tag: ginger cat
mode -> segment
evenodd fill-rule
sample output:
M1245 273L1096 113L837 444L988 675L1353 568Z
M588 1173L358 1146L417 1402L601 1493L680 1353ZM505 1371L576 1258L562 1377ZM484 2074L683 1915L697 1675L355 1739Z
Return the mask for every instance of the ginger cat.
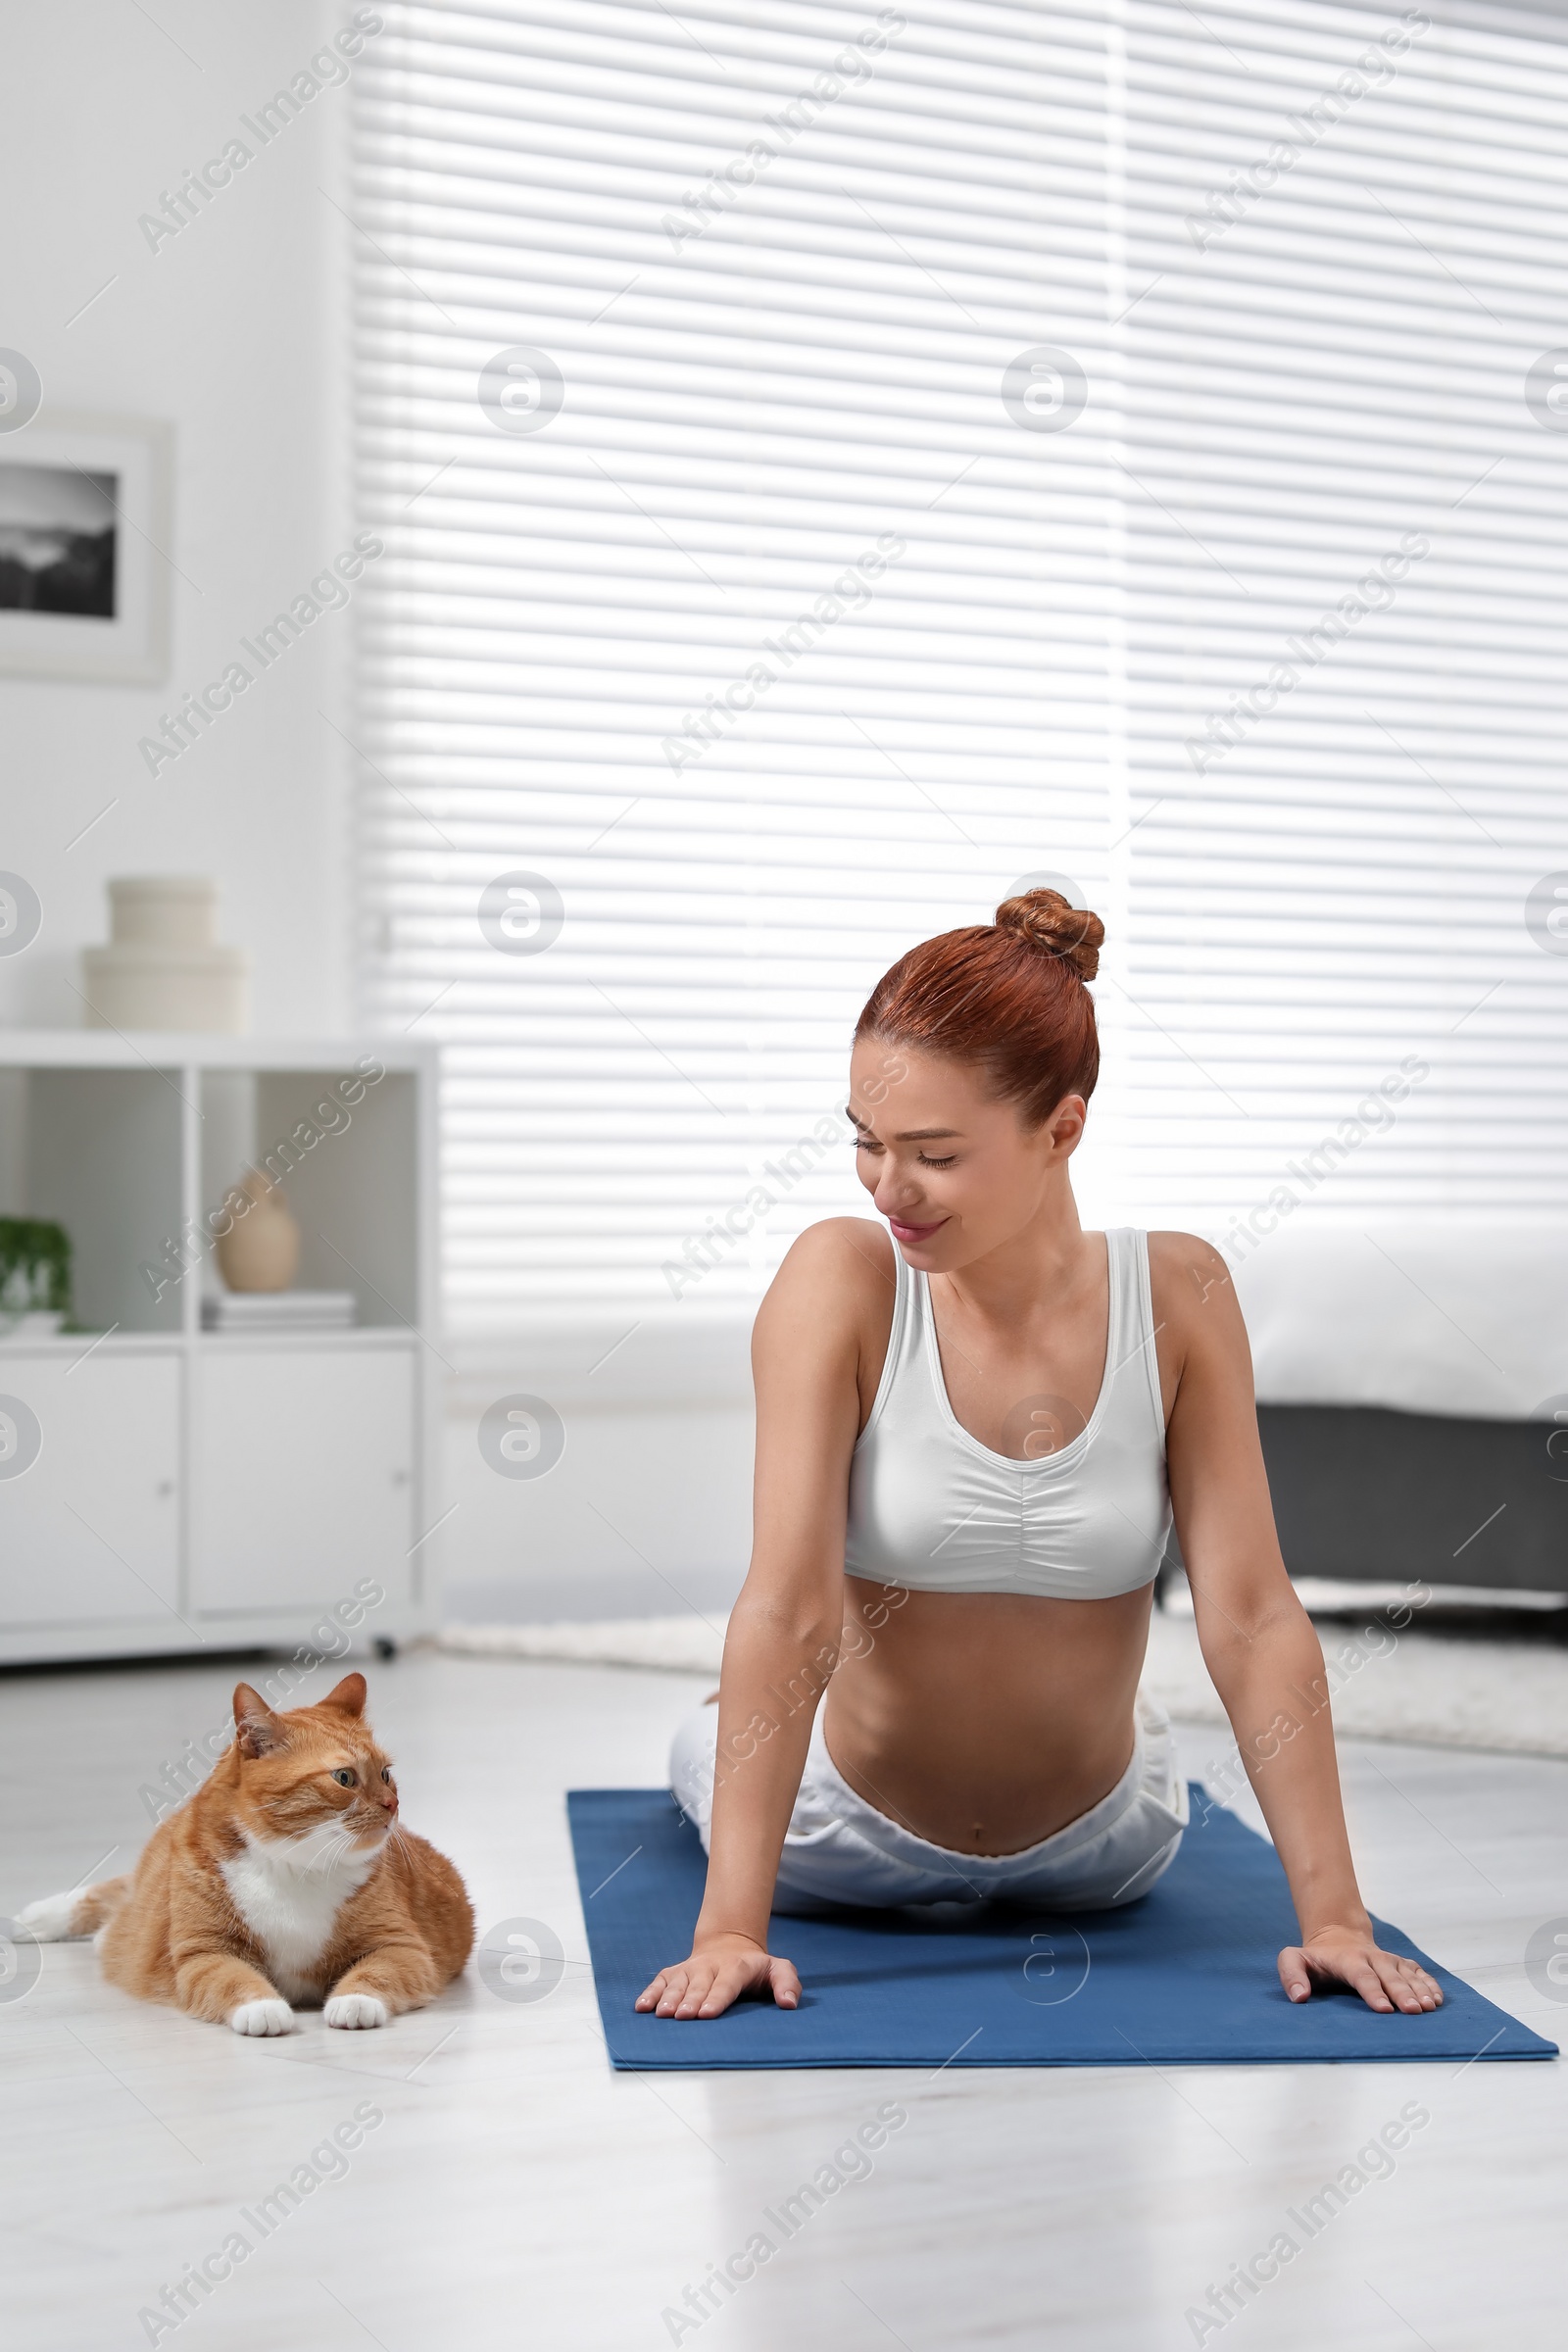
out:
M431 1998L464 1968L473 1941L473 1915L460 1875L445 1857L400 1826L391 1764L363 1716L368 1685L356 1671L317 1704L276 1713L244 1682L234 1691L235 1740L200 1788L154 1831L133 1873L31 1905L21 1920L41 1942L96 1934L105 1976L140 1998L170 2002L243 2034L279 2035L295 2023L291 2003L322 2003L329 2028L374 2028Z

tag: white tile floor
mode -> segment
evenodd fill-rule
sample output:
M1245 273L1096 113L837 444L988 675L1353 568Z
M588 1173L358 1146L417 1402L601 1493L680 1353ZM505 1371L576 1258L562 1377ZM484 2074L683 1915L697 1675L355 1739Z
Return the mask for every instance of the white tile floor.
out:
M239 2228L255 2249L163 2342L210 2352L633 2352L676 2340L663 2314L886 2099L908 2111L870 2173L814 2214L766 2268L680 2341L716 2352L946 2352L952 2347L1173 2352L1198 2340L1186 2314L1239 2258L1252 2256L1406 2099L1432 2114L1403 2154L1208 2343L1271 2352L1348 2344L1371 2352L1557 2352L1564 2339L1561 2219L1568 2169L1568 2075L1559 2064L1182 2070L612 2076L600 2044L560 1791L567 1785L657 1783L670 1725L702 1684L676 1676L416 1653L371 1670L372 1717L397 1753L408 1820L461 1861L483 1925L520 1914L555 1923L571 1962L560 1990L532 2006L495 1999L471 1974L438 2005L375 2035L329 2035L316 2015L288 2040L257 2043L133 2001L99 1983L89 1946L51 1947L26 1996L0 2000L5 2104L0 2249L6 2341L22 2352L118 2352L152 2340L140 2309ZM1555 2039L1568 2015L1528 1985L1521 1959L1532 1931L1568 1908L1568 1763L1382 1745L1346 1748L1353 1825L1370 1900L1487 1993ZM0 1683L0 1913L128 1858L146 1832L136 1791L187 1739L223 1718L235 1672L205 1664L11 1676ZM241 2219L368 2098L385 2120L265 2241ZM1185 1737L1190 1771L1222 1748L1222 1734L1199 1728Z

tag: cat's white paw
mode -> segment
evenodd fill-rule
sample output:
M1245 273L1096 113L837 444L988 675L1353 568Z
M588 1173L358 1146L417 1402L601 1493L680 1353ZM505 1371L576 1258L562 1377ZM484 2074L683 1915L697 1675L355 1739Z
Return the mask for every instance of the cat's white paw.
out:
M279 1997L253 2000L239 2005L229 2016L228 2023L233 2031L243 2035L266 2036L284 2034L291 2031L294 2023L293 2012L288 2002Z
M40 1943L68 1939L74 1935L71 1923L80 1898L80 1889L46 1897L25 1907L19 1915L17 1925L24 1929Z
M384 2027L389 2021L390 2013L386 2004L378 1997L364 1993L334 1995L326 2001L323 2012L324 2022L328 2028L349 2029L368 2029Z

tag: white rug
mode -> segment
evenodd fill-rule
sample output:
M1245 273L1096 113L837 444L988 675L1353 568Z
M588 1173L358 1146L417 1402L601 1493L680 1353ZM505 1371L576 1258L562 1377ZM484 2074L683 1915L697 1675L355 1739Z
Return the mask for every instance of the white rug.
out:
M694 1616L491 1626L456 1624L445 1628L436 1638L438 1647L462 1653L717 1674L721 1657L726 1618L710 1622Z
M1544 1644L1437 1636L1412 1627L1396 1635L1372 1622L1335 1620L1318 1624L1330 1672L1335 1724L1345 1737L1568 1756L1568 1650ZM463 1653L717 1675L724 1624L688 1616L514 1626L450 1626L437 1637L439 1647ZM1223 1724L1225 1717L1202 1661L1192 1621L1154 1612L1145 1684L1174 1717L1187 1722Z
M1568 1756L1568 1651L1541 1644L1430 1634L1413 1627L1396 1635L1372 1621L1319 1621L1317 1627L1329 1672L1334 1723L1342 1737ZM1185 1721L1222 1723L1226 1718L1201 1659L1194 1623L1156 1613L1152 1626L1146 1684L1172 1715Z

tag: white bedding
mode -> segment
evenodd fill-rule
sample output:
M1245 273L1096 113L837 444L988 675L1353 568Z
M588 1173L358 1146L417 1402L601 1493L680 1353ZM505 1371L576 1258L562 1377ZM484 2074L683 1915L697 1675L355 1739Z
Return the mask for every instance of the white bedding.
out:
M1234 1271L1252 1345L1259 1401L1382 1405L1412 1411L1498 1419L1550 1419L1557 1399L1568 1412L1568 1229L1545 1225L1497 1227L1467 1221L1441 1226L1371 1225L1360 1231L1284 1227L1263 1239Z

